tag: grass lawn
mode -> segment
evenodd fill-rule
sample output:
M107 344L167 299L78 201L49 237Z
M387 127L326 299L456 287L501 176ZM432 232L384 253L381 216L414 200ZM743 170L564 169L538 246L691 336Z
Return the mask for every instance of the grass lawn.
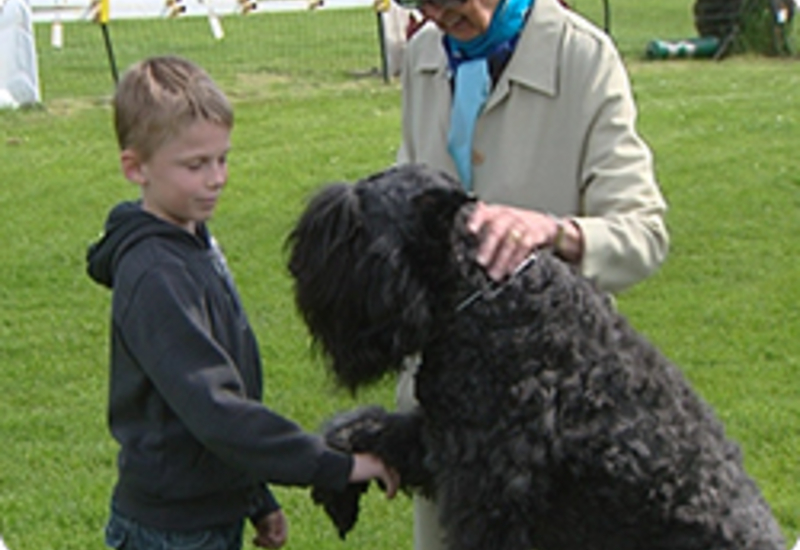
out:
M722 61L645 61L642 56L648 39L692 37L691 2L612 0L612 32L628 64L640 111L640 130L655 152L658 176L670 204L671 255L663 269L650 280L619 297L620 309L686 372L742 445L748 470L757 479L791 543L800 535L800 313L800 265L794 251L800 232L800 71L795 61L743 56ZM115 447L105 426L109 294L89 281L84 268L85 246L97 236L109 206L136 193L119 173L108 105L108 68L102 62L80 68L45 47L41 48L45 109L0 113L0 203L3 244L0 259L0 533L10 550L103 549L102 534L114 472ZM399 87L376 78L355 78L315 57L304 71L264 69L280 65L286 48L255 63L245 55L208 59L237 106L229 185L212 227L225 250L264 353L267 404L312 430L332 412L371 401L391 406L393 389L390 379L354 399L334 390L318 361L309 355L306 334L294 310L281 242L310 192L323 182L355 179L392 163L399 134ZM359 527L343 544L304 489L278 488L291 523L290 548L337 549L410 548L410 506L405 497L389 504L375 491L369 495ZM316 12L315 19L299 18L269 28L286 38L312 24L334 34L337 27L318 24L326 12ZM580 0L573 5L600 22L601 1ZM362 66L375 45L367 39L350 64ZM258 26L242 24L242 32L257 32ZM126 36L122 21L113 36ZM46 42L46 29L38 28L37 36Z

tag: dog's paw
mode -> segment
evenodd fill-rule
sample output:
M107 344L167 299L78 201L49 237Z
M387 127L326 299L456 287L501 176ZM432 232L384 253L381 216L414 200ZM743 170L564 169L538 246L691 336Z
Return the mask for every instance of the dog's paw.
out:
M317 505L321 505L328 516L338 531L340 539L344 540L357 522L360 509L360 496L367 491L369 483L348 484L344 491L335 491L317 488L313 488L311 494L313 500Z
M330 447L347 453L372 452L385 423L386 411L375 405L336 415L328 420L322 429L324 439ZM311 494L313 501L322 507L338 531L340 538L344 540L348 532L352 530L358 519L361 495L369 489L369 483L350 484L342 491L313 488Z
M375 452L381 435L386 426L387 412L379 406L369 406L339 414L330 419L323 428L323 434L327 444L338 450L351 453L356 452Z

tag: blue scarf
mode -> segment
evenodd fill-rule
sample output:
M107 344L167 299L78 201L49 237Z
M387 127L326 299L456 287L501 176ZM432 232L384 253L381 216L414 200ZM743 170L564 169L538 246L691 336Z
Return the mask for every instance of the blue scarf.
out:
M468 190L472 190L472 146L475 123L489 95L492 86L488 63L490 57L500 54L510 55L513 50L528 13L536 0L500 0L495 10L489 27L486 32L469 41L460 41L449 36L445 36L444 43L451 69L455 74L453 102L451 112L451 121L448 137L448 149L456 165L463 187Z

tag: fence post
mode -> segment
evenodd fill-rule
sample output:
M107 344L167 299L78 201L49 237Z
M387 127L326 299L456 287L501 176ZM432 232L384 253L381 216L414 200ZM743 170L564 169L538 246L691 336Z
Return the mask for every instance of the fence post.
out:
M383 22L382 12L376 4L376 12L378 32L378 38L380 47L381 67L382 76L385 83L390 83L385 35L384 20Z
M100 8L98 14L98 22L100 26L103 37L113 81L116 87L118 83L118 72L108 25L110 17L110 0L100 0Z

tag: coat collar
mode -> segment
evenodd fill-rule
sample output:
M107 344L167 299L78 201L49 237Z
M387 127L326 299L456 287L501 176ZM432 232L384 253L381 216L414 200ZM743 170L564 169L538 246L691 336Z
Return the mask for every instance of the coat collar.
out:
M559 54L565 25L565 19L557 0L537 0L518 42L516 50L494 90L493 96L505 96L508 92L509 82L513 81L553 97L557 91L557 75ZM490 98L490 103L494 103L496 98Z

